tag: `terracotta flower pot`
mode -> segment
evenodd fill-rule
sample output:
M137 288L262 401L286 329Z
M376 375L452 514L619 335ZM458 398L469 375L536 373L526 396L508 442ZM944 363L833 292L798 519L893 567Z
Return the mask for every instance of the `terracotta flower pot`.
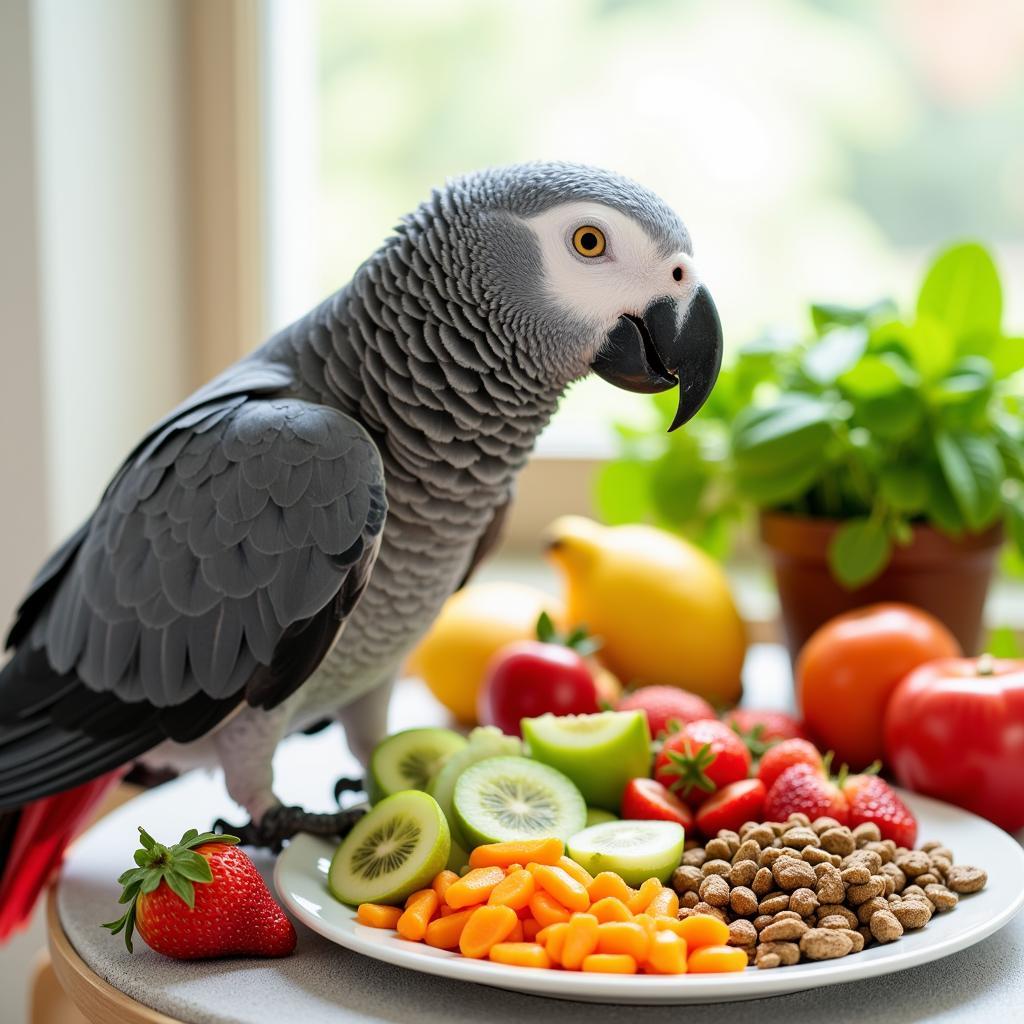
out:
M967 654L977 654L984 639L982 624L984 605L1003 535L1001 523L984 532L954 539L928 526L916 526L912 542L906 547L895 546L891 562L877 579L850 591L832 576L827 560L828 546L841 522L775 513L761 513L761 536L772 557L781 606L781 615L786 644L794 660L805 641L820 625L841 612L880 601L901 601L929 611L952 631Z

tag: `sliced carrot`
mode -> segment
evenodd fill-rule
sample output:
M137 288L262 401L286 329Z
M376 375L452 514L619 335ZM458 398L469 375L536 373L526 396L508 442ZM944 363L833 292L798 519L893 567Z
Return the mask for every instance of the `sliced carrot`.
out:
M594 878L589 872L576 862L567 856L562 856L558 862L558 866L587 889L593 884Z
M506 938L505 942L514 943L520 943L525 941L523 926L523 922L517 916L517 920L512 930Z
M448 905L455 909L459 909L486 902L494 888L504 880L505 874L501 867L493 866L471 870L464 876L447 888L445 898Z
M539 923L532 917L522 921L524 940L528 942L533 942L537 940L539 934L542 929Z
M504 942L492 946L489 952L489 958L495 962L516 966L540 968L551 968L551 959L544 947L536 943L520 942Z
M535 892L529 903L530 911L542 927L559 922L568 922L571 913L545 891Z
M584 912L590 908L590 901L586 887L572 877L562 867L546 865L536 865L532 873L536 885L543 889L562 905L571 911Z
M441 902L444 903L447 890L450 886L459 880L459 875L452 871L448 870L443 870L435 876L432 886L437 894Z
M514 863L525 864L532 862L551 865L557 864L564 853L564 843L558 837L533 840L521 840L490 844L476 847L469 856L470 868L480 868L496 866L504 868Z
M581 968L585 972L602 973L633 974L637 973L637 963L631 956L624 954L605 954L599 953L586 956L582 962Z
M578 970L586 957L595 952L597 947L599 923L594 915L583 913L574 913L570 919L561 956L561 964L565 969Z
M597 917L600 922L617 921L629 921L634 917L626 905L618 898L609 896L601 899L591 905L589 909L590 913Z
M697 949L690 953L687 962L687 968L690 973L727 973L744 971L748 965L747 955L742 949L725 945L713 945Z
M686 942L672 931L664 930L655 932L650 942L647 953L646 967L663 974L676 974L687 973L687 956L688 950Z
M370 903L364 903L359 905L357 912L357 922L370 927L388 929L394 929L403 913L401 908Z
M678 934L687 941L688 948L692 951L702 947L721 946L727 943L729 935L728 927L720 920L710 915L699 914L687 917L680 922Z
M484 958L493 946L505 940L512 932L518 922L517 916L511 908L503 906L482 906L475 909L463 929L459 939L459 949L463 955L472 958Z
M439 915L442 917L446 917L452 914L456 913L456 911L445 903L440 906Z
M649 938L652 938L657 929L656 920L645 913L635 915L632 920L643 927Z
M460 911L453 911L447 916L437 918L428 925L423 939L427 945L437 948L452 950L458 948L462 931L477 908L473 907Z
M651 902L662 890L661 882L656 878L650 878L643 882L639 889L627 900L626 904L630 911L635 914L645 911Z
M404 909L408 909L423 899L429 894L433 893L436 895L431 887L426 889L417 890L407 897L404 903Z
M634 894L634 891L617 873L606 871L598 874L588 888L588 893L592 902L596 902L607 897L613 897L626 904Z
M631 921L625 922L613 922L598 924L597 952L601 953L616 954L628 954L638 963L642 963L646 960L650 941L647 931L641 925Z
M508 874L491 892L488 898L488 903L494 905L503 905L508 906L517 911L527 907L536 889L534 877L530 872L524 869L519 869Z
M676 917L660 916L651 919L657 931L670 931L684 938L686 937L686 932L684 928L684 922Z
M663 887L659 893L655 895L646 908L646 912L652 916L663 916L674 917L678 914L679 906L679 900L677 895L671 888Z
M432 889L428 889L412 896L404 912L397 922L396 929L403 938L413 941L420 941L424 938L427 928L439 905L438 894Z
M542 930L538 937L544 935L543 942L552 961L556 964L561 964L561 960L566 936L568 931L568 922L557 922Z

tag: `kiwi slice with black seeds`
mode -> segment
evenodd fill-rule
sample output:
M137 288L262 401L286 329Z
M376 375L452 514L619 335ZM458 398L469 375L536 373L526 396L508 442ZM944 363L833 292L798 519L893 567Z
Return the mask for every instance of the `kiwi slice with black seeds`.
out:
M416 790L406 790L383 799L359 820L334 855L328 872L328 889L338 900L353 905L366 902L399 904L414 891L426 887L447 862L451 843L447 821L437 802L426 793Z

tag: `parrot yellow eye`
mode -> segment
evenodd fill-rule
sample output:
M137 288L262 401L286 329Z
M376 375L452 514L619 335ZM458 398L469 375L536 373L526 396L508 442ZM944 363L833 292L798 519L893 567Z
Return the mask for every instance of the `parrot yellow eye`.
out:
M591 225L582 225L575 230L572 239L574 249L582 256L590 258L603 255L606 248L606 242L604 234L598 227Z

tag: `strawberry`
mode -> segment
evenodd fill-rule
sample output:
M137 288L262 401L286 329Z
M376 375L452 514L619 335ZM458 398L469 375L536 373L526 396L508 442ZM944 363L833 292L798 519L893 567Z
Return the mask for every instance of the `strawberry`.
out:
M842 824L847 824L849 820L849 806L846 796L829 776L825 766L815 767L806 763L796 763L786 768L775 780L767 792L764 810L765 818L774 821L785 821L790 814L800 812L805 814L812 820L824 816L832 817Z
M772 746L783 740L798 738L808 739L799 722L792 716L781 711L738 708L727 712L722 717L722 721L729 726L743 739L754 758L760 757Z
M693 811L673 793L659 782L653 779L638 777L630 780L625 789L621 805L621 815L622 819L641 820L664 820L677 822L689 831L694 827Z
M801 738L794 738L781 741L766 751L761 758L756 775L769 791L778 777L788 768L797 764L805 764L820 770L823 764L823 757L813 743Z
M849 803L850 809L849 825L853 827L865 822L873 822L878 826L883 839L891 839L899 846L913 849L917 836L918 825L915 817L887 782L874 774L857 774L848 777L841 788Z
M661 685L643 687L626 694L617 704L616 710L643 710L647 715L651 736L656 738L665 733L676 731L684 725L692 721L715 718L714 708L704 699L692 693L672 686Z
M126 947L133 951L132 935L135 928L152 950L177 959L202 959L234 955L278 957L290 954L296 946L296 930L271 895L258 870L248 856L236 847L237 837L189 830L178 843L168 847L158 843L140 826L141 848L135 854L136 867L124 872L117 881L124 887L120 900L129 907L119 920L103 925L114 934L124 931Z
M722 828L737 831L746 821L762 821L766 792L765 786L758 778L740 780L723 787L705 801L697 811L696 819L697 827L706 838L714 838Z
M714 719L703 719L684 725L681 730L667 737L655 761L654 774L657 780L694 806L721 787L748 777L751 758L746 746L729 727Z

